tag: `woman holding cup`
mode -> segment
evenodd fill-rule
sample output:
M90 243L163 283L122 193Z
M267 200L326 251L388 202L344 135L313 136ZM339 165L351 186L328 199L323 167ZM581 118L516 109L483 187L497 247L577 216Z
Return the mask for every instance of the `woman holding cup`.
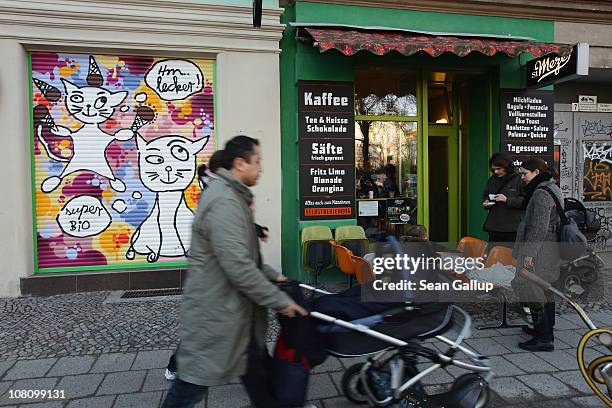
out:
M489 243L499 244L505 246L512 247L516 238L516 234L524 208L524 185L521 179L520 173L515 167L510 156L504 153L494 153L489 160L489 165L493 174L488 180L483 193L483 206L488 212L483 228L489 235Z

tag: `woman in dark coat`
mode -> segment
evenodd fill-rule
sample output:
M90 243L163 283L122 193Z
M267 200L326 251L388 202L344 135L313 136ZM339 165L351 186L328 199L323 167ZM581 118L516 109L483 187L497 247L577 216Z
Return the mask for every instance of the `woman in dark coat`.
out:
M504 153L494 153L489 161L490 170L494 173L489 179L483 193L483 206L488 212L483 228L489 235L489 242L494 244L501 243L507 243L503 246L512 246L516 239L516 233L524 208L524 199L523 184L520 173L515 168L510 157Z
M526 209L523 221L519 225L513 254L517 261L517 274L511 285L518 295L520 300L529 307L534 325L533 329L525 328L524 331L534 336L530 341L519 343L520 348L530 351L554 351L554 341L553 330L555 319L555 305L551 297L539 286L527 280L518 274L519 268L524 268L548 282L555 282L559 277L559 269L560 257L558 245L558 235L559 221L554 200L550 193L555 195L559 201L563 203L563 197L552 172L543 160L536 158L525 160L520 169L523 180L526 184L525 191L525 201Z

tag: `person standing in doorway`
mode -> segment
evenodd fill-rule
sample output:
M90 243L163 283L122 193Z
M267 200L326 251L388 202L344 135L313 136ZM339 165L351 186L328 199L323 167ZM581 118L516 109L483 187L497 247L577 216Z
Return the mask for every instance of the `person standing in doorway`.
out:
M256 139L240 135L227 142L224 154L224 167L215 173L218 179L211 183L199 203L192 230L191 252L187 277L184 288L181 315L180 343L177 355L177 376L163 404L162 408L193 407L204 398L209 387L227 383L240 376L254 408L276 408L279 404L271 391L267 369L269 356L265 348L265 338L268 308L276 310L286 316L307 315L305 311L274 284L286 278L262 262L251 209L253 197L249 187L255 186L261 172L260 146Z
M506 153L494 153L489 160L489 165L493 174L488 180L483 193L483 206L488 212L483 228L489 235L490 246L499 244L511 247L516 239L516 234L524 208L524 199L523 184L520 173L514 166L511 158Z
M525 184L525 216L518 229L513 255L517 260L517 273L511 285L522 303L529 308L534 327L522 329L534 337L526 342L519 343L520 348L530 351L554 351L554 344L555 304L551 295L547 295L544 289L522 277L518 272L519 268L523 268L533 273L545 281L552 283L559 278L559 271L560 258L557 233L560 223L552 193L556 196L560 203L564 200L560 189L556 184L554 174L549 168L546 162L538 158L530 158L522 163L520 170Z

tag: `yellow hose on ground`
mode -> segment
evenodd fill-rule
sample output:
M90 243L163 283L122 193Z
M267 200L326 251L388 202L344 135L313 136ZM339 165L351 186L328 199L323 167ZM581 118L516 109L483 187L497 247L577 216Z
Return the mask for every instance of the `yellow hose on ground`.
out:
M596 370L599 367L603 364L612 361L612 355L603 356L595 360L586 367L584 360L584 350L589 340L595 336L599 336L605 334L612 336L612 331L607 329L597 329L588 331L581 339L577 348L577 354L578 364L582 375L589 386L600 399L610 407L612 407L612 398L601 391L597 385L597 383L601 384L605 383L599 374ZM611 349L608 344L608 349Z

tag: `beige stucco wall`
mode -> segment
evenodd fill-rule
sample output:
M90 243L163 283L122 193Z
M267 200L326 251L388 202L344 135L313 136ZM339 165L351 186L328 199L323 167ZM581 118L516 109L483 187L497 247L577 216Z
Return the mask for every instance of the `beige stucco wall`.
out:
M271 239L263 248L264 258L273 266L280 267L281 182L280 153L279 41L283 30L279 22L281 10L276 8L264 10L263 29L253 29L251 25L251 8L247 7L174 0L153 0L133 3L116 0L93 0L85 2L75 0L31 1L0 0L0 53L4 63L0 65L0 123L2 127L2 158L0 162L0 191L4 192L0 205L0 297L18 296L20 279L32 274L34 269L33 244L27 63L27 51L45 49L80 52L139 54L217 58L217 131L219 147L236 133L245 133L261 139L264 153L264 173L256 193L257 221L270 227Z
M261 246L265 262L280 270L281 204L281 181L280 111L279 56L275 54L266 54L230 53L220 53L217 60L217 109L219 148L230 138L238 134L245 134L260 140L263 159L263 172L258 184L253 189L256 198L255 205L255 216L256 222L269 228L269 241Z
M571 44L581 42L585 42L589 44L589 66L593 68L612 68L612 25L608 24L591 24L563 22L555 22L555 42L566 43Z
M19 292L19 277L24 276L33 270L32 212L30 159L29 114L27 71L27 62L24 49L18 42L9 40L0 40L0 53L5 63L0 64L0 116L2 147L2 157L0 161L0 189L3 193L0 202L0 296L16 296Z

